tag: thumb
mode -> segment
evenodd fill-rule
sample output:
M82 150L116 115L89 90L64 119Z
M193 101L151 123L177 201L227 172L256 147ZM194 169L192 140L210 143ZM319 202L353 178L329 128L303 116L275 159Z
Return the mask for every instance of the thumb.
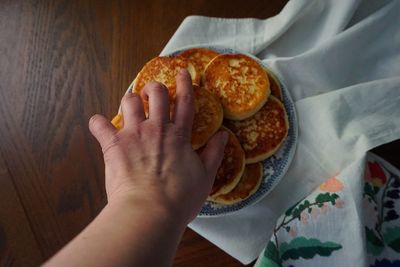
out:
M92 116L89 121L89 128L92 134L97 140L102 148L103 148L108 144L115 138L115 134L117 133L117 130L104 116L97 114L93 116Z
M220 131L212 137L207 144L205 148L202 152L200 156L201 159L209 176L212 180L210 181L213 182L215 176L224 156L224 150L226 145L228 141L229 136L227 132L223 131Z

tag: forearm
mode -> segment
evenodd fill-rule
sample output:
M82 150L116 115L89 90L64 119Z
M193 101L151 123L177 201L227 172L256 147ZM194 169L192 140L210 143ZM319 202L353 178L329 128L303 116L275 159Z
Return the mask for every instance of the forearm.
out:
M169 266L175 254L176 249L185 227L186 226L159 207L140 207L140 203L134 204L127 201L116 201L107 205L94 221L72 241L44 265L47 266Z

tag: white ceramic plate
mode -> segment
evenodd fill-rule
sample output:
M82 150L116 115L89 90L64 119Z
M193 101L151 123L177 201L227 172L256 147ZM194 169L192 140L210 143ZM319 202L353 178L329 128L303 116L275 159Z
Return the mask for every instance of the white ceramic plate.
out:
M278 79L282 88L283 102L287 112L289 123L289 130L288 135L278 151L274 155L263 161L263 180L258 190L248 198L236 204L228 205L219 204L207 201L202 208L198 216L199 217L212 217L224 215L234 212L254 204L270 193L287 171L295 153L298 134L298 127L296 113L294 104L286 87L282 82L279 76L272 71ZM190 46L175 51L167 55L174 56L187 49L197 47L202 47L210 49L223 54L244 54L252 58L265 68L270 69L268 65L261 61L257 58L250 54L225 47L219 46ZM128 91L132 89L134 82L129 86Z

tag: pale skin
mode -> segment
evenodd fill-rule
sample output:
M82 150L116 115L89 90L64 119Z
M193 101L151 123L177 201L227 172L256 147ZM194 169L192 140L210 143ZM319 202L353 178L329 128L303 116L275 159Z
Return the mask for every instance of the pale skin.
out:
M149 101L149 116L146 120L141 99L136 93L126 94L121 103L124 120L124 128L118 131L104 116L96 115L91 118L89 124L90 130L101 146L104 155L106 191L108 203L96 218L77 236L54 256L46 262L43 266L170 266L180 239L188 223L194 219L200 210L212 186L216 172L222 160L224 148L228 138L225 132L219 132L213 136L200 155L193 151L190 141L194 114L193 93L190 76L184 69L177 76L177 91L174 117L170 118L167 88L156 82L148 83L142 91L142 97Z

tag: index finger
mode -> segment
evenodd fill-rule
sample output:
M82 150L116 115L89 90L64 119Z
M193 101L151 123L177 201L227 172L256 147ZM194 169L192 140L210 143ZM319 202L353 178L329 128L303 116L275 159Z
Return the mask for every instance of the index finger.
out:
M182 69L179 73L176 78L177 87L176 90L176 94L175 109L173 121L177 127L184 131L185 134L190 135L192 129L194 114L194 94L193 90L192 81L189 73L186 69Z

